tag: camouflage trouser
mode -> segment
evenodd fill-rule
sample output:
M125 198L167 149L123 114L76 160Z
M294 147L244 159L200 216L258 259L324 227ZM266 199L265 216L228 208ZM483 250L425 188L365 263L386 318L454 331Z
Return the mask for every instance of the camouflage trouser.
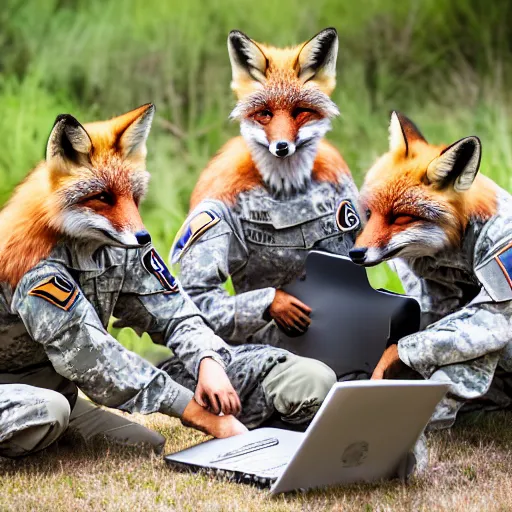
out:
M312 359L300 357L278 348L261 345L240 345L232 348L234 358L225 370L242 403L242 411L239 419L249 428L256 428L277 413L282 421L293 424L304 424L311 420L336 380L334 372L322 362ZM173 380L194 391L197 383L178 358L173 357L159 365Z
M86 440L99 436L103 436L112 441L122 444L148 444L157 452L162 451L165 440L163 436L121 416L102 409L82 398L76 398L76 387L68 381L56 374L51 366L45 366L34 371L12 374L0 374L0 456L9 457L19 457L42 450L58 439L68 428L74 430Z
M480 398L472 400L465 400L449 392L438 405L433 415L427 428L429 430L438 430L451 427L455 423L458 413L464 414L479 411L492 411L508 409L512 408L512 373L503 370L498 368L495 374L490 387L486 394ZM435 372L433 379L437 376Z

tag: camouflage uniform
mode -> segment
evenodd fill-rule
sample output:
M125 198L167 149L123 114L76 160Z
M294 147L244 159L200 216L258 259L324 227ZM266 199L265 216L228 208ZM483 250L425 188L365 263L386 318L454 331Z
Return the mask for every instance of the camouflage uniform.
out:
M343 181L337 184L313 181L307 191L283 200L273 198L264 186L240 194L235 205L230 207L219 201L207 200L201 202L189 216L171 252L172 263L180 263L180 282L210 323L217 334L233 344L250 342L279 346L279 337L276 324L268 318L266 313L274 298L276 288L280 288L304 274L306 255L313 249L346 255L353 245L359 218L352 206L357 196L357 189L349 177L343 175ZM212 220L202 233L190 233L190 227L201 212L208 212ZM336 218L338 208L341 202L349 203L341 228ZM230 276L237 295L231 296L225 291L224 284Z
M312 385L292 378L289 369L293 361L276 348L261 354L261 347L247 347L242 351L235 351L205 325L198 309L186 295L178 292L177 286L152 246L129 249L105 247L96 252L93 259L84 257L80 250L59 244L47 259L41 262L24 276L14 292L4 285L0 297L0 455L18 456L44 448L60 436L68 426L75 427L86 439L100 433L117 441L131 443L146 441L158 449L164 445L163 437L108 411L104 411L77 397L77 386L97 403L129 412L151 413L158 412L180 417L193 395L200 362L205 357L211 357L223 366L245 397L254 397L255 401L245 405L241 420L253 427L277 411L292 422L311 418L320 403L309 397L325 396L332 383L328 379ZM134 353L124 348L105 331L111 316L118 318L120 326L131 326L138 332L148 332L155 342L168 345L179 360L182 382L189 385L188 389ZM303 393L294 403L287 402L282 387L298 386Z
M67 399L70 411L75 406L78 386L97 403L130 412L150 413L159 412L179 417L193 395L191 391L172 381L169 376L132 352L125 349L105 330L112 314L134 327L147 332L157 341L167 344L184 362L190 372L197 373L200 360L208 355L224 365L230 361L230 348L205 325L196 307L182 294L170 292L158 265L143 257L157 254L151 247L128 249L106 247L96 252L94 259L81 257L79 252L58 244L49 257L24 275L14 292L4 284L0 298L0 440L0 455L18 455L30 450L13 441L22 431L35 426L58 424L65 427L70 413L62 409L62 398L56 397L55 391ZM59 421L53 416L54 405L58 411ZM82 413L88 407L80 403Z
M507 407L512 404L512 312L512 288L510 259L512 251L508 246L512 243L512 197L501 189L498 196L498 213L486 222L470 222L464 235L460 247L446 250L434 257L424 257L405 261L399 259L394 262L407 293L417 297L420 301L422 310L422 331L401 339L398 345L400 359L424 377L451 383L451 392L438 406L432 418L431 428L451 427L459 410L464 404L464 409L484 406L494 408Z

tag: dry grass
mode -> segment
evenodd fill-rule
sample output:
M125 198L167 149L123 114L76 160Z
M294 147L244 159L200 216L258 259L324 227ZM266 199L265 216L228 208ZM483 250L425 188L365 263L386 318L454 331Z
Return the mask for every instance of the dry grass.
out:
M387 482L377 485L360 485L271 498L266 492L253 487L225 482L201 475L170 472L159 457L139 449L120 448L102 443L86 446L70 437L38 455L16 461L0 460L0 509L17 511L48 510L54 512L78 510L88 511L105 510L120 511L149 510L153 512L162 510L199 511L281 511L296 510L319 511L327 510L398 511L402 510L421 511L488 511L512 509L512 413L495 413L467 420L452 430L430 435L430 468L424 476L415 478L405 485L399 481ZM136 416L136 420L161 431L169 440L165 451L174 451L204 439L201 435L181 427L178 421L158 415L147 418Z

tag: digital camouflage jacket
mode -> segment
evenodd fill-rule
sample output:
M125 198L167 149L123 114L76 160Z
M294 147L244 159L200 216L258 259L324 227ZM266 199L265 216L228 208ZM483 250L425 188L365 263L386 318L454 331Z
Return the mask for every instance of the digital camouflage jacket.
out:
M24 276L13 293L8 286L3 286L0 296L0 377L9 373L9 382L13 382L12 374L51 364L67 384L67 399L74 400L75 384L97 403L131 412L151 413L158 412L180 416L194 393L175 382L165 373L118 343L106 330L110 316L118 317L123 324L149 333L156 342L168 345L183 362L189 372L197 378L199 363L206 355L213 358L224 366L231 361L230 348L206 326L197 308L178 288L157 253L150 245L131 249L104 247L96 252L93 259L82 257L79 251L59 244L47 259L41 262ZM0 403L5 398L0 385Z
M452 425L461 405L472 406L509 407L512 402L512 197L502 189L498 196L498 213L486 222L470 222L463 237L461 247L447 250L433 257L424 257L407 261L398 259L394 262L407 293L419 299L422 311L422 331L401 339L398 344L400 359L424 377L449 382L452 390L438 407L432 419L432 427L439 428Z
M275 297L275 290L303 275L307 253L314 249L347 255L354 242L356 231L361 222L355 209L357 190L351 178L344 175L340 183L312 181L307 191L286 199L276 199L262 185L240 194L234 206L229 206L218 200L204 200L190 213L171 250L172 264L179 264L180 282L212 326L218 335L232 343L262 343L278 345L279 337L275 323L266 318L265 313ZM223 285L230 276L236 295L230 296Z

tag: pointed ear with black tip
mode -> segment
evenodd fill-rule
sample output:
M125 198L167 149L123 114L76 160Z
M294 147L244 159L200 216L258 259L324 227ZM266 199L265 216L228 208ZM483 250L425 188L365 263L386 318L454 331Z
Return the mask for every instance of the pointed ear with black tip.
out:
M414 142L418 141L427 142L415 124L408 118L402 114L394 110L391 115L391 119L389 129L389 151L401 155L405 157L409 156L410 150L410 145Z
M481 158L481 143L479 138L475 136L471 136L462 139L456 142L444 150L439 157L435 158L428 166L426 174L427 183L438 189L442 189L452 185L456 192L464 192L470 188L479 170Z
M90 164L90 156L93 146L90 137L82 125L72 116L68 114L58 115L55 122L47 144L46 156L46 160L53 168L63 172L69 172L72 167L86 165Z
M140 159L145 159L147 152L146 143L151 127L156 107L152 104L146 104L115 119L113 121L117 126L118 137L117 142L117 147L123 158Z
M298 78L304 83L309 82L313 82L320 87L323 92L330 94L334 88L336 81L336 65L338 50L338 37L336 29L332 28L327 28L320 32L302 46L297 57L298 71Z
M256 82L260 84L265 82L268 63L267 58L259 46L245 34L237 30L232 30L228 37L228 49L232 70L232 88L236 90L238 86L249 81Z

